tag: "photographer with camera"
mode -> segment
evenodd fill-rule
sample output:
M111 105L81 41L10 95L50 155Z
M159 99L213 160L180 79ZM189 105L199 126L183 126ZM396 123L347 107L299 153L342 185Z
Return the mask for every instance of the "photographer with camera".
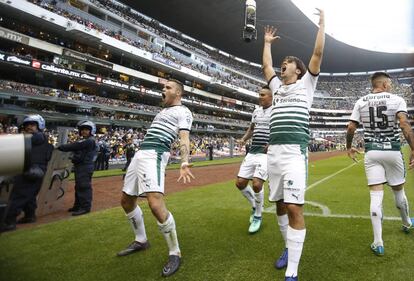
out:
M31 158L30 167L21 175L14 177L14 184L9 201L9 208L6 216L5 223L3 227L3 231L16 230L16 219L22 210L24 213L24 217L18 220L17 223L32 223L36 221L35 211L37 207L36 198L40 190L47 168L48 161L50 160L53 150L53 146L48 143L48 137L44 134L45 126L45 121L41 115L27 115L23 121L23 134L31 134L31 144L32 148L30 154Z
M91 181L94 168L94 164L97 154L97 147L94 136L96 132L96 127L94 123L90 121L80 121L77 125L81 139L73 143L60 145L58 149L64 152L73 152L72 161L74 165L75 183L75 201L73 207L68 210L74 216L82 215L90 212L92 201L92 190Z

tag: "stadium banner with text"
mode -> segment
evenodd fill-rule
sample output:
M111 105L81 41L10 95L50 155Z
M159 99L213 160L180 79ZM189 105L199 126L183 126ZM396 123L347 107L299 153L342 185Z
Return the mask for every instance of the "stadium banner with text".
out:
M158 54L153 54L152 58L153 58L154 61L160 62L164 64L180 70L182 66L170 60L163 57L162 55Z
M106 68L111 69L113 68L113 64L110 63L100 59L71 50L67 49L64 49L63 52L63 56L64 56L76 59L84 62L93 64L101 66Z
M0 51L0 63L1 61L23 65L36 69L58 74L62 75L86 80L100 84L104 84L110 86L119 88L135 92L146 93L146 89L140 86L128 84L113 80L101 77L93 74L76 71L71 69L67 69L63 67L49 63L42 62L38 60L16 55L12 55Z
M24 36L20 34L9 30L2 27L0 27L0 37L6 39L20 43L28 45L29 43L29 37Z
M19 64L23 65L30 66L32 60L26 57L16 55L12 55L2 52L0 52L0 61L2 61Z

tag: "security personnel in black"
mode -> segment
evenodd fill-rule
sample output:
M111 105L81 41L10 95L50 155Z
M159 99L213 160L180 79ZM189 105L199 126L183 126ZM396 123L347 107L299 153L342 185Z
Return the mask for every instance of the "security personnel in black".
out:
M130 164L132 159L133 158L135 154L135 150L136 148L132 138L128 138L127 140L127 144L124 147L125 154L127 162L126 161L125 167L121 170L126 171Z
M10 195L8 212L7 213L3 230L5 231L17 229L16 228L16 219L22 210L25 216L18 220L17 223L31 223L36 221L35 211L37 207L36 198L40 190L45 173L46 173L48 161L50 160L53 150L53 146L49 144L47 136L42 132L45 128L45 121L39 114L25 116L23 123L23 134L31 134L31 141L32 147L30 156L31 158L31 163L29 168L24 174L14 177L14 184Z
M94 164L97 154L97 147L94 136L96 131L96 127L94 123L90 121L80 121L77 125L81 139L76 142L69 144L60 145L58 149L65 152L73 151L72 161L74 165L75 183L75 201L73 207L68 210L74 216L82 215L90 212L92 201L92 190L91 181L94 168Z

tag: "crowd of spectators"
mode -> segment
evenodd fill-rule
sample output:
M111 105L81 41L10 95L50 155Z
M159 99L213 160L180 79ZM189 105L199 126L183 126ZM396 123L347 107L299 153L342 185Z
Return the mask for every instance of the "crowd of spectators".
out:
M343 130L333 129L312 130L311 133L313 136L310 141L308 145L308 149L310 152L314 152L333 151L337 150L342 151L346 150L346 129L344 128ZM353 142L353 146L360 150L363 150L364 146L363 131L357 131L354 136Z
M371 86L369 80L369 76L352 76L335 77L330 77L330 79L324 79L318 83L317 90L324 92L329 94L329 98L315 98L313 105L314 108L331 109L343 109L352 110L355 103L359 98L371 92ZM404 98L408 105L414 105L414 90L412 85L405 83L400 83L397 74L396 77L392 76L393 84L392 92ZM405 73L406 77L409 74Z
M94 95L89 95L78 92L67 91L55 89L8 81L0 80L0 90L7 90L32 95L57 97L68 100L77 101L83 104L84 102L106 105L114 109L110 111L96 110L92 113L90 109L84 109L78 108L78 112L88 114L92 114L97 117L104 118L108 118L112 120L137 120L144 121L143 116L137 112L131 112L130 109L147 112L158 113L161 109L161 107L144 104L133 103L126 100L113 99ZM194 113L194 118L202 120L211 120L225 122L229 124L243 124L248 126L250 122L245 120L235 119L217 116ZM41 103L42 108L38 109L45 112L57 112L53 106ZM197 124L197 128L208 127L204 124ZM124 110L124 113L115 109Z
M138 150L144 138L146 132L146 128L123 128L99 127L95 136L96 141L98 148L98 154L107 155L107 164L102 166L107 169L110 164L124 164L126 160L125 148L130 138L134 147ZM209 147L212 146L216 156L229 156L230 144L230 137L222 135L208 134L210 135L203 135L192 133L190 139L190 155L194 157L206 157ZM15 134L19 133L19 127L15 124L9 125L0 123L0 134ZM43 130L48 137L51 144L57 147L59 134L56 129L47 129ZM172 143L171 154L173 160L179 157L179 141ZM76 142L79 138L79 134L77 129L72 129L68 135L68 142ZM245 152L241 147L236 146L234 152L234 156Z
M87 27L87 28L96 30L104 34L143 50L161 55L166 59L167 59L183 66L204 74L213 78L218 82L225 82L256 92L265 84L261 83L240 74L241 72L230 71L222 67L216 69L216 63L205 60L199 59L198 62L192 60L188 57L185 61L180 57L180 54L171 49L167 49L159 46L139 37L136 35L129 35L123 34L122 30L114 30L108 27L105 27L82 17L82 16L73 14L67 10L67 4L54 1L38 0L31 0L31 2L40 6L52 12L76 22ZM156 34L161 36L162 32L157 30ZM255 68L252 66L248 66L247 69ZM158 26L162 29L168 29ZM260 75L260 79L262 80L262 75ZM237 61L229 59L229 61ZM135 22L137 20L131 19ZM79 13L83 13L81 10Z
M202 42L197 40L184 37L178 32L170 28L165 27L155 20L144 16L128 7L119 3L119 4L114 1L108 0L92 0L91 2L100 7L106 9L130 22L131 22L163 38L183 46L207 58L215 60L211 62L215 64L219 63L231 68L256 77L258 79L263 80L262 68L245 63L236 60L219 53L218 50L212 50L203 46Z
M56 1L36 0L30 0L34 3L53 12L68 18L88 27L88 28L95 29L107 35L150 52L154 52L162 55L166 58L187 67L210 76L215 81L219 81L228 83L242 87L256 92L261 84L254 81L250 80L236 72L231 72L227 71L222 67L210 62L201 63L200 60L196 62L185 62L180 60L171 48L166 49L143 39L138 37L133 40L127 36L122 34L122 30L114 31L99 25L63 9L64 5L68 5ZM325 77L321 76L317 89L329 93L329 97L345 97L348 99L333 99L329 100L325 99L316 100L314 108L335 109L352 109L353 103L361 96L370 92L369 76L363 75L348 75L346 76L333 76ZM192 50L198 50L201 45L197 45L199 42L181 36L181 34L133 11L129 8L121 4L117 5L114 1L100 0L94 0L93 2L130 21L143 27L160 36L168 36L169 39L188 41L190 42L184 42L185 46L192 46ZM409 105L413 104L412 97L413 85L402 83L398 80L409 74L406 73L400 74L392 74L394 78L394 92L404 97L407 101ZM225 63L232 65L233 62L247 66L246 69L252 69L253 67L230 58L220 55L224 59L229 59ZM203 53L208 55L211 50L207 49Z

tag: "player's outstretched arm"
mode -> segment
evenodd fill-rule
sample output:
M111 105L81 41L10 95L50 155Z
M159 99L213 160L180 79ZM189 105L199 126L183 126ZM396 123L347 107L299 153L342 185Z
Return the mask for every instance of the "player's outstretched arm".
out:
M406 113L404 112L400 112L396 115L399 121L400 127L403 133L405 138L411 149L410 162L409 167L411 168L409 169L414 168L414 133L412 129Z
M180 130L179 134L180 140L180 152L181 162L180 175L177 181L179 181L183 179L184 184L188 182L189 183L191 182L191 178L195 179L194 175L191 172L189 168L192 166L189 162L190 145L189 132L190 131L184 130Z
M353 121L350 121L348 125L346 137L346 143L347 153L350 158L355 162L358 162L358 159L356 158L356 154L359 154L359 152L356 148L352 147L352 143L355 131L356 131L357 127L357 123Z
M271 44L275 41L281 37L275 35L277 30L275 27L271 26L266 26L264 29L264 46L262 60L263 66L262 66L264 74L266 81L268 81L276 74L273 68L273 64L271 50Z
M322 60L324 47L325 43L325 22L324 11L320 9L317 9L318 12L316 14L320 16L319 23L319 29L316 37L314 50L308 67L309 71L313 74L319 74Z

